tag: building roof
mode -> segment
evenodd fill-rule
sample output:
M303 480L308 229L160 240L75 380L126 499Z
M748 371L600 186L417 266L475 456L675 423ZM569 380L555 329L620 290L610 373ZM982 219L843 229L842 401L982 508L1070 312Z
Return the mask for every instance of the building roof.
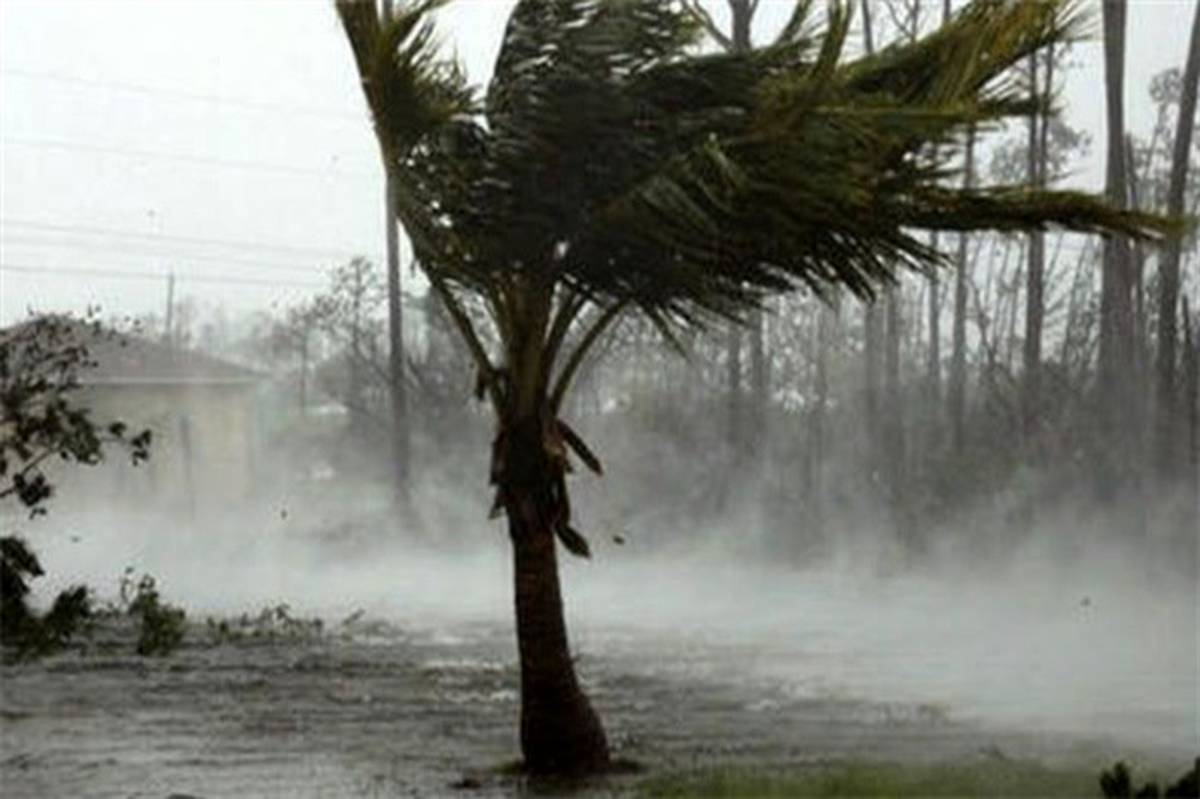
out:
M109 327L59 316L55 320L70 326L72 336L87 347L89 358L95 364L80 371L79 382L83 385L192 385L253 384L262 378L256 372L201 352L172 346L133 333L119 332ZM36 323L36 318L9 328L13 330Z

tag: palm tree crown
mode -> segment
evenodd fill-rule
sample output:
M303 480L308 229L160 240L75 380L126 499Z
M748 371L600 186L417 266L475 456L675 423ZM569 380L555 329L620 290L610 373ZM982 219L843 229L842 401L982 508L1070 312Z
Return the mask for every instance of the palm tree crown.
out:
M1029 112L1030 103L1008 71L1040 46L1079 35L1083 18L1070 0L976 0L944 27L923 39L857 58L844 56L851 15L847 3L831 2L822 30L813 22L809 0L800 0L776 42L746 53L696 54L700 27L681 5L661 0L520 0L510 18L491 83L480 103L465 86L460 69L438 58L429 15L440 0L408 4L389 20L380 19L372 3L341 0L338 7L350 39L384 150L401 177L400 216L425 271L454 314L483 369L525 361L514 348L541 349L531 397L546 389L563 340L588 308L642 310L665 331L717 315L737 318L769 293L805 286L821 294L839 285L864 298L901 268L929 269L943 260L919 234L922 229L1031 229L1055 223L1079 230L1145 235L1166 229L1160 220L1112 210L1086 194L1008 186L950 188L955 142L965 129ZM503 350L492 359L462 307L462 292L484 298Z

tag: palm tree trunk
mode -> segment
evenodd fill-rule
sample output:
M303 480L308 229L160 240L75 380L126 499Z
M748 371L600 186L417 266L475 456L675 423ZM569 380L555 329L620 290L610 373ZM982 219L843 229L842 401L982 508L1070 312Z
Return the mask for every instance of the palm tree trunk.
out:
M513 548L516 628L521 676L521 707L520 738L526 769L535 774L579 774L603 771L610 763L607 741L601 723L576 678L567 637L556 555L555 526L563 522L567 502L561 466L554 465L546 453L541 418L510 426L503 436L501 489Z

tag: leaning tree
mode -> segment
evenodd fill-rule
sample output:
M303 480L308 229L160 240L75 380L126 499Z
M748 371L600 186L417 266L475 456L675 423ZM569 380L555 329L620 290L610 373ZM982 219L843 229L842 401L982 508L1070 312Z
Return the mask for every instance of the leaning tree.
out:
M954 148L969 131L1033 109L1010 68L1040 48L1078 35L1083 21L1073 0L975 0L939 30L921 39L860 57L844 54L851 14L848 2L832 1L822 24L811 21L810 0L799 0L775 43L745 52L708 54L699 51L696 18L675 0L519 0L509 20L491 82L478 100L457 64L439 56L430 15L443 0L423 0L380 11L371 0L336 0L383 151L398 175L397 215L432 286L461 334L478 368L478 393L489 400L497 422L490 473L497 511L506 514L514 557L516 625L521 675L520 739L527 769L537 773L587 772L606 768L610 759L603 728L575 677L564 623L555 542L586 558L587 541L574 529L565 478L572 454L599 474L599 460L559 414L584 356L624 313L644 314L670 342L678 330L722 319L740 320L772 293L806 288L821 296L841 287L864 299L902 270L930 271L944 262L922 230L1034 230L1055 223L1075 230L1141 236L1160 234L1168 226L1152 217L1112 210L1092 195L1009 186L953 188Z

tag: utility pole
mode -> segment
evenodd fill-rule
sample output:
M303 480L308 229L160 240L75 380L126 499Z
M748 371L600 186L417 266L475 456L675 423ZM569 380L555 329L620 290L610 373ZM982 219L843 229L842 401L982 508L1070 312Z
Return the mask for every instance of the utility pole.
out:
M348 394L350 407L351 433L357 440L364 432L364 410L361 368L363 363L361 336L362 322L362 301L364 290L363 280L366 261L355 258L350 265L353 281L351 298L350 354L348 368L349 386Z
M163 338L168 347L173 348L175 343L173 332L174 318L174 310L175 276L173 270L168 274L165 319Z
M385 173L385 218L388 297L389 357L389 375L391 406L391 437L394 501L397 509L407 507L409 498L408 489L409 431L407 423L407 400L404 381L404 356L401 294L402 290L399 260L397 185L394 166L388 156L389 148L381 141ZM393 14L393 0L383 0L383 15L385 22L390 22Z

